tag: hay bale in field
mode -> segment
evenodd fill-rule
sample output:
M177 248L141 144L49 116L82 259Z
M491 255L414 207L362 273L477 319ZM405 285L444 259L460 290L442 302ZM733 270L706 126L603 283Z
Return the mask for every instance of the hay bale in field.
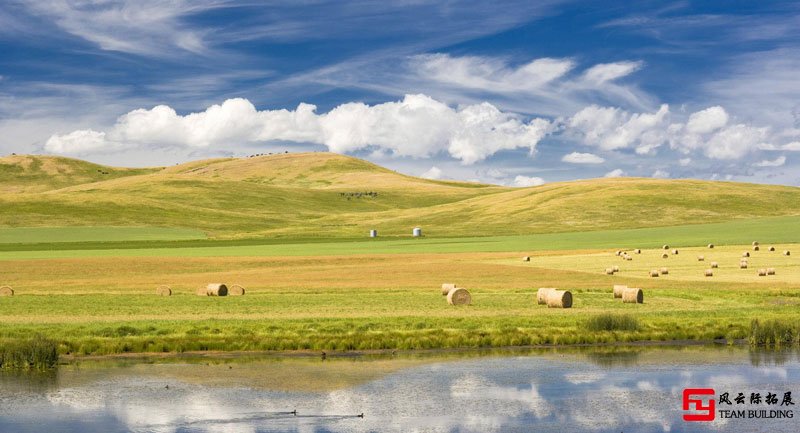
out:
M697 261L704 261L705 259L703 255L699 255L697 259L699 260Z
M657 270L652 270L649 272L649 276L652 277L659 277L659 271Z
M662 256L663 259L666 259L670 256L666 253L663 253Z
M641 254L641 249L638 249L638 248L634 250L635 254Z
M669 245L666 244L662 246L662 249L667 250L669 249Z
M447 300L448 304L453 305L471 305L471 295L466 289L462 288L453 288L447 295Z
M522 259L523 262L530 262L530 256L524 256Z
M710 268L718 268L718 263L716 262L711 262L710 266L712 267Z
M207 296L227 296L228 292L228 289L226 285L221 283L211 283L206 286Z
M167 285L161 285L156 288L156 294L159 296L171 296L172 294L171 288Z
M767 268L767 275L775 275L775 269L773 268Z
M755 246L753 246L753 251L759 251L760 249L761 248L757 245Z
M246 289L242 286L237 284L233 284L228 290L228 295L233 296L241 296L245 295Z
M631 261L633 260L631 256L626 256L623 258L627 261Z
M14 291L12 287L5 285L4 286L0 286L0 296L12 296L14 295Z
M550 293L551 292L557 290L556 288L539 288L537 291L537 304L540 305L546 305L547 303L547 298Z
M774 246L770 246L768 249L769 252L773 252L777 250L775 248Z
M622 295L622 303L636 303L640 304L643 303L643 291L639 288L627 288Z
M704 276L707 277L712 277L713 275L713 270L711 269L706 269L704 273Z
M790 256L790 252L791 251L787 250L783 252L783 255L786 256Z
M613 298L622 298L622 293L628 288L627 285L614 285L613 288Z
M441 292L442 296L447 296L450 290L451 290L456 288L456 284L452 283L443 283L441 286Z
M660 274L663 275L668 275L669 273L669 272L668 268L664 267L663 266L660 270Z
M757 241L753 241L752 244L752 246L758 246L759 244L759 242Z
M677 255L679 254L679 250L677 249L673 249L672 252L673 255Z
M623 253L623 251L619 250L618 249L615 253L616 256L621 256Z
M614 272L619 272L620 270L619 266L615 265L611 267Z
M572 304L572 296L571 292L567 291L557 290L552 290L548 295L546 301L546 305L550 308L571 308Z
M767 274L767 270L763 268L759 269L758 268L757 274L758 272L758 276L766 276Z
M749 264L745 261L741 261L739 265L740 269L747 269L748 265Z
M714 247L714 244L708 244L708 248L711 249L715 248Z
M750 257L750 253L746 251L742 253L742 257Z
M613 268L606 268L605 270L605 274L608 275L613 275L614 273L614 272Z

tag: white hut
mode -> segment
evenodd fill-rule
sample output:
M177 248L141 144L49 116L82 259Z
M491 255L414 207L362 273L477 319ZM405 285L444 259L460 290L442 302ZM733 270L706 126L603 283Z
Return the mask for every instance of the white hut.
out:
M422 229L419 227L414 227L412 233L413 237L421 237L422 235Z

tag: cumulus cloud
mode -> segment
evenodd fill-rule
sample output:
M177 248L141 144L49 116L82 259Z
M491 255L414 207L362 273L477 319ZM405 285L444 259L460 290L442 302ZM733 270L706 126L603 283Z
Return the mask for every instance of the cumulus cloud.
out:
M432 166L431 168L420 175L420 177L428 179L432 179L434 180L441 179L443 174L442 170L435 166Z
M536 177L530 177L522 175L517 175L514 179L512 185L516 187L524 187L539 186L545 184L544 178Z
M561 160L565 162L577 164L600 164L605 162L605 159L597 155L590 153L585 153L573 152L563 156Z
M754 165L758 167L779 167L784 165L786 161L786 157L784 156L779 156L779 157L773 160L763 160L755 164Z
M703 134L712 132L726 125L728 121L729 117L726 111L721 106L714 106L691 114L687 123L686 128L689 133L696 134Z
M331 152L345 153L370 148L380 148L398 156L427 157L444 152L466 164L473 164L503 150L526 148L532 155L539 141L551 131L551 121L538 118L527 121L512 113L502 112L492 104L482 103L453 108L426 95L406 95L403 100L374 105L359 103L345 103L324 114L317 114L315 105L301 104L294 110L257 110L250 101L241 98L231 99L200 112L181 115L171 108L163 105L149 109L138 109L121 116L108 132L76 131L62 135L53 135L45 144L45 150L60 153L78 153L96 150L141 146L180 146L202 148L240 143L280 141L305 142L326 145Z
M615 169L605 174L604 177L609 178L613 178L626 176L626 173L621 169Z
M680 166L685 167L690 165L692 161L692 159L690 158L682 158L678 160Z
M643 151L637 153L649 153L652 149L661 145L665 139L665 124L669 111L668 105L663 104L656 113L632 113L613 107L601 107L593 104L581 110L566 121L567 133L576 137L587 145L597 147L604 150L613 150L635 146Z
M661 169L656 169L658 170L655 170L651 177L656 178L668 178L670 177L670 173L666 171Z

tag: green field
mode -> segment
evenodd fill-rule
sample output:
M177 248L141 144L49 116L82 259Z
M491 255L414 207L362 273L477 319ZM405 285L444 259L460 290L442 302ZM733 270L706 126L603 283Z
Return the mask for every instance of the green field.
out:
M77 170L83 162L68 160L73 172L60 171L58 158L20 168L30 176L0 197L0 285L12 285L16 295L0 298L0 344L18 342L38 333L57 340L61 354L89 355L137 352L174 352L220 350L371 350L722 339L733 341L750 337L753 319L795 324L800 314L800 195L797 188L711 182L632 179L574 182L519 189L415 179L355 159L323 154L203 161L141 172L101 168ZM534 304L538 287L557 287L574 292L573 309L550 309ZM194 290L212 282L243 285L248 291L244 297L197 297ZM447 281L469 289L474 299L470 307L448 306L438 287ZM612 284L625 284L645 290L645 304L623 304L611 297ZM779 250L753 252L749 270L737 269L738 259L754 239ZM619 260L613 250L642 248L631 262ZM342 192L378 191L372 198L343 198ZM173 297L157 297L154 289L163 283L173 288ZM648 269L670 267L668 276L647 278ZM712 278L702 276L711 260L721 263ZM757 277L756 267L775 267L775 276ZM682 251L662 260L662 243ZM408 236L414 225L423 226L424 238ZM378 228L381 237L367 240L367 229ZM615 264L620 273L608 277L602 270Z

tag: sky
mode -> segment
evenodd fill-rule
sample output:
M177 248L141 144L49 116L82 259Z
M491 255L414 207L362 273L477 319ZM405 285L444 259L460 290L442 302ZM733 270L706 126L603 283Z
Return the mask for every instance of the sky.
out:
M356 156L414 176L475 181L521 187L577 179L620 176L705 179L800 185L800 6L797 2L705 1L619 2L585 1L400 1L58 0L6 0L0 3L0 154L54 154L121 166L164 166L208 157L237 157L270 152L329 151Z

